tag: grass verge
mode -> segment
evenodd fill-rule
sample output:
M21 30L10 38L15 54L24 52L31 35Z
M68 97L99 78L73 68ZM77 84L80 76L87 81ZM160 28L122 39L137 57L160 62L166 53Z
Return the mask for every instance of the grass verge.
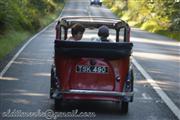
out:
M180 41L180 32L173 32L162 30L158 30L160 31L156 31L154 32L168 37L174 39L178 41Z
M139 28L146 31L153 33L154 33L168 37L177 41L180 41L180 32L176 31L178 32L173 32L168 30L164 30L166 29L160 26L155 23L154 24L151 20L151 22L143 23L139 23L136 21L130 21L129 19L128 23L130 26Z
M31 33L26 31L9 31L9 32L2 36L0 36L0 59L1 59L16 47L31 35Z
M141 24L135 21L128 21L128 24L133 27L136 27L149 32L158 34L168 37L177 41L180 41L180 32L179 31L175 32L172 32L168 30L164 30L158 27L158 25L147 24L145 23L146 24Z

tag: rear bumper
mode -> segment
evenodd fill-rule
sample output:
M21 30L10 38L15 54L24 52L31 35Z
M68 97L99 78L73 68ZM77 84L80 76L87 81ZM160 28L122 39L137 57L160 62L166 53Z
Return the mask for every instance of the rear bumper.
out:
M125 96L133 96L133 92L121 92L107 91L103 91L89 90L65 90L67 91L62 91L59 93L66 94L77 94L92 95L107 96L119 97L118 96L120 97Z
M101 96L104 97L102 96L111 97L118 97L124 101L128 101L131 102L133 98L134 92L121 92L109 91L105 91L89 90L77 90L71 89L73 90L58 91L60 90L55 91L52 97L56 99L63 99L63 95L68 95L66 94L73 95L90 95L99 96L97 97Z

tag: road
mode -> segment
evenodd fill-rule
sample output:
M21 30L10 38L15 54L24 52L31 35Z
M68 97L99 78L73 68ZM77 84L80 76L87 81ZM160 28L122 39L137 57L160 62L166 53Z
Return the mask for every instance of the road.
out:
M124 115L120 114L118 105L112 102L88 101L70 101L63 104L61 111L54 111L54 101L49 98L50 71L51 65L53 62L53 42L55 38L55 21L46 28L28 41L25 45L11 61L8 67L6 67L1 71L0 84L0 119L10 119L17 120L21 119L36 120L43 120L48 119L47 116L24 117L20 116L6 116L9 111L14 112L14 114L24 112L24 114L32 112L46 113L50 114L56 112L58 114L70 112L78 110L78 113L83 112L90 112L95 113L96 117L74 117L76 118L60 115L57 119L69 120L73 119L80 120L117 120L121 119L126 120L179 120L167 105L164 100L156 91L141 73L135 68L135 94L134 101L130 105L128 114ZM177 107L180 108L180 92L179 94L180 87L179 64L180 66L179 53L179 43L162 36L143 31L136 28L132 28L131 36L131 40L134 44L134 48L133 57L144 69ZM60 16L102 16L115 18L116 16L111 13L106 7L90 6L88 0L69 0Z

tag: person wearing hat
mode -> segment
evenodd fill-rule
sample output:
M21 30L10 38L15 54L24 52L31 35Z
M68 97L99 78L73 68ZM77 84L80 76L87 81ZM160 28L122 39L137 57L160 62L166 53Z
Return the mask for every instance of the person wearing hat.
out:
M103 25L104 26L99 27L98 34L99 37L102 42L109 42L111 41L107 39L109 35L109 28L107 26Z
M111 40L107 39L109 35L109 28L107 26L103 25L104 26L99 27L98 35L100 38L101 42L113 42ZM110 62L113 67L115 74L116 79L120 79L120 77L119 72L120 74L118 66L120 66L119 63L118 64L116 60L111 60Z

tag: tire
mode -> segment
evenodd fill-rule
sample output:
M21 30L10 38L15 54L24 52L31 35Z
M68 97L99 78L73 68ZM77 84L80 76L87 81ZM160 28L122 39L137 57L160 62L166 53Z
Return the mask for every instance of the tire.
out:
M132 68L130 72L131 72L131 91L133 91L134 87L134 73Z
M128 113L128 109L129 103L124 101L122 101L121 106L121 113L123 114L127 114Z
M56 81L55 75L54 66L52 66L51 71L51 78L50 82L51 80L50 85L50 97L52 100L52 96L56 88L55 80Z
M60 110L60 109L62 105L62 100L60 99L54 99L54 106L55 110Z

